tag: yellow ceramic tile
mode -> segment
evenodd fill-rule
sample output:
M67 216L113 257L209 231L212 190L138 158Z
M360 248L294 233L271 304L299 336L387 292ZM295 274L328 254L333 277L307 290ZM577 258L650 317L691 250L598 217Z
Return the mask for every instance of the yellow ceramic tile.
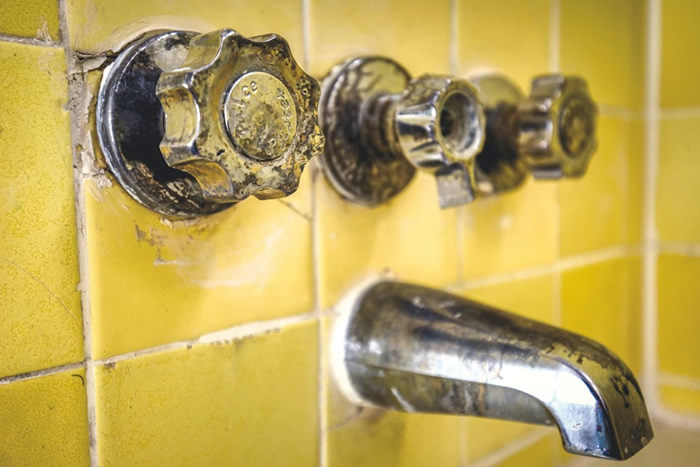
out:
M693 378L700 378L700 341L698 337L700 333L700 316L697 312L700 308L700 294L698 294L698 279L700 275L700 258L661 254L658 261L658 319L659 363L661 370Z
M319 246L320 293L321 307L326 308L335 304L352 285L370 275L390 270L400 279L435 286L441 286L454 283L458 280L459 259L457 253L457 210L440 210L434 176L419 174L404 191L388 203L375 208L366 208L342 200L319 173L316 184L319 222L318 242Z
M318 365L317 324L312 322L271 333L223 344L203 345L144 356L96 368L98 455L103 466L170 465L242 466L316 466L318 462Z
M666 385L660 385L660 393L663 405L673 410L700 415L700 391L692 389L677 387Z
M0 34L12 35L38 39L44 41L56 41L60 38L58 14L58 2L54 0L3 0L2 9L0 9Z
M629 119L628 123L626 156L625 165L627 171L626 178L627 197L626 201L627 217L627 240L628 244L640 244L642 240L643 206L643 191L645 172L645 156L644 152L645 136L645 122L640 118Z
M4 466L89 466L89 445L86 407L87 408L83 369L76 369L55 374L11 382L0 386L0 463Z
M318 166L318 157L312 158L303 171L297 191L287 197L276 200L288 207L311 222L312 212L313 180L315 171L320 170Z
M595 340L610 349L635 371L639 370L633 366L638 359L637 344L639 336L632 336L632 331L636 333L638 328L632 321L639 321L638 308L638 300L630 293L632 286L637 290L639 283L634 275L639 274L634 261L623 259L616 259L562 272L562 324L564 328Z
M109 0L66 0L66 4L71 44L74 49L86 52L103 52L107 50L116 50L133 38L146 31L157 29L181 29L205 32L226 27L234 29L247 36L274 33L280 34L288 41L297 60L302 61L302 31L301 7L299 2L267 0L235 0L204 2L194 2L186 0L124 0L116 2Z
M577 179L568 179L561 182L560 197L561 247L560 254L564 256L575 255L625 243L627 223L627 192L626 188L628 172L626 154L628 140L627 135L628 122L609 117L600 117L598 131L599 146L584 177Z
M639 110L643 108L645 45L645 2L637 0L561 0L560 33L560 67L563 72L581 75L587 80L594 98L600 104Z
M555 317L554 286L555 277L549 274L541 276L473 288L464 289L458 293L472 300L480 302L536 320L547 323L553 323Z
M555 438L553 434L550 434L521 450L504 460L491 465L502 467L520 467L529 466L546 467L558 465L558 454L554 449Z
M700 65L697 60L691 58L700 55L700 32L696 26L700 17L700 3L686 0L663 0L662 4L661 23L662 30L661 47L661 83L660 98L662 107L690 107L700 105L700 91L698 87L696 77L700 72Z
M656 224L661 241L700 243L700 210L695 206L700 195L700 170L696 170L698 166L696 149L700 143L700 118L690 119L663 119L660 124L660 141L656 198Z
M558 183L549 181L539 182L529 179L524 186L513 192L479 200L464 208L464 274L466 279L487 276L550 263L555 260L557 248L557 209Z
M446 73L449 69L449 0L439 0L428 2L416 0L365 0L349 2L340 0L311 0L311 25L310 52L312 73L319 77L327 74L331 67L348 58L365 55L385 55L399 62L413 75L425 73Z
M366 409L354 418L337 427L330 427L327 435L328 467L421 467L429 465L442 466L459 466L459 417L443 415L409 414L373 409Z
M67 103L67 85L65 75L65 59L63 50L0 42L0 85L3 95L0 105L0 239L0 298L0 377L83 360L83 352L80 298L76 288L79 282L69 117L63 106Z
M466 454L469 462L477 461L485 457L496 453L510 444L530 434L532 434L542 429L534 425L507 421L474 417L467 417L466 422L467 426L466 431Z
M460 0L458 4L458 22L459 74L465 75L480 71L497 71L505 74L516 81L524 91L529 92L530 81L534 75L548 72L550 7L550 0L533 0L525 2L517 0Z
M86 181L88 243L91 290L94 358L101 358L175 341L190 339L205 333L244 323L271 319L312 311L311 226L308 220L279 202L250 199L221 213L191 221L170 221L139 205L110 177Z

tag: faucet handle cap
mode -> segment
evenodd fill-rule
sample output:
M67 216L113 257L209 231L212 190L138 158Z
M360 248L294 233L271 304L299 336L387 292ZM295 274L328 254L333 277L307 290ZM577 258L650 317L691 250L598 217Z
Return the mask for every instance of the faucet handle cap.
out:
M536 178L580 177L585 173L590 160L597 147L596 134L597 107L589 93L587 83L582 78L557 74L550 74L534 78L530 96L521 102L519 107L520 119L520 132L519 141L520 153Z
M247 38L229 28L196 36L191 40L186 60L179 68L162 73L158 83L157 93L165 112L165 132L160 148L168 165L187 172L197 180L206 198L218 202L237 202L252 195L262 199L277 198L289 195L297 189L302 171L309 158L321 152L323 144L317 113L320 90L318 83L297 65L285 40L274 34Z

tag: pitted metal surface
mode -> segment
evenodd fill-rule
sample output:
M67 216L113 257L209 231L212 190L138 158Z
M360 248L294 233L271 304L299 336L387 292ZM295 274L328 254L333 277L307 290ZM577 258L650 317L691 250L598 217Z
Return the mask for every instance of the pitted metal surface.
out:
M139 202L160 213L177 217L212 214L250 196L265 199L287 196L297 189L302 171L309 159L322 151L324 139L319 127L317 110L320 93L320 86L296 64L285 40L275 35L246 38L229 28L204 34L182 31L153 32L129 45L105 71L97 104L97 127L100 145L111 170L122 186Z
M652 440L653 432L640 387L631 371L617 356L601 345L583 336L443 292L405 283L380 281L363 289L346 309L343 332L335 333L334 348L342 348L343 355L334 363L342 365L355 395L373 405L401 411L472 415L557 426L565 449L574 454L622 460L631 457Z

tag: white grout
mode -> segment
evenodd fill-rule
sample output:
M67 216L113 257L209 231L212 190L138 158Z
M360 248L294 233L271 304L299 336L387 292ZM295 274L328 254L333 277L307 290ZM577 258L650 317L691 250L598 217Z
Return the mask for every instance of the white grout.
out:
M450 290L460 290L495 285L513 281L540 277L545 275L563 272L604 262L623 258L629 255L637 254L640 250L636 247L623 245L620 245L579 255L561 258L553 263L515 271L479 278L464 281L447 287Z
M18 381L28 380L44 376L47 376L59 373L73 370L84 367L84 362L78 362L49 368L5 377L0 378L0 386Z
M673 242L659 242L656 246L657 253L661 253L684 256L695 257L700 257L700 244L696 244Z
M94 467L98 466L96 403L96 392L94 363L92 359L92 331L90 286L88 256L83 170L83 161L80 152L77 148L83 144L82 137L90 131L81 127L81 113L87 112L87 108L83 108L75 99L78 95L86 96L86 83L77 77L83 72L76 65L70 43L70 38L67 20L67 9L65 0L58 0L59 12L59 21L62 44L65 54L70 105L71 137L74 171L74 185L80 285L83 332L83 341L85 364L85 388L86 392L90 465Z
M469 464L470 467L490 467L498 465L512 456L530 447L546 437L551 433L551 428L542 428L538 427L533 429L533 432L517 440L510 442L501 449L485 456L474 462Z
M700 378L695 378L668 372L660 371L658 377L658 383L673 386L679 388L692 390L695 391L700 392Z
M659 110L659 115L660 119L689 119L700 118L700 107L684 107L680 108L664 109Z
M652 413L658 408L659 402L657 380L658 362L657 357L658 341L657 278L656 249L657 235L655 223L655 202L658 156L658 125L660 78L661 38L661 0L647 0L647 23L646 27L647 51L645 90L645 165L643 203L643 250L642 259L643 269L642 292L643 326L642 346L643 350L643 370L642 379L647 402Z
M459 7L458 0L450 0L449 5L449 42L448 49L449 73L455 76L459 75L459 42L460 38L459 23Z
M555 73L560 71L560 35L561 13L561 7L560 0L550 0L550 11L549 34L549 58L548 56L549 71Z
M550 19L549 42L549 72L556 73L560 71L561 18L561 4L560 0L550 0ZM562 302L561 291L562 287L561 280L561 272L555 270L553 280L554 280L552 297L553 313L552 320L555 325L561 324L562 320ZM556 197L555 220L555 258L560 259L561 253L562 236L561 221L561 184L557 184L555 191Z
M653 411L653 418L659 422L670 427L690 431L700 431L700 417L696 415L691 415L687 413L673 410L658 405Z
M599 115L604 116L611 117L624 120L641 119L645 117L644 111L639 111L631 110L626 108L614 106L603 104L598 104Z
M45 47L56 48L61 48L64 46L58 42L53 40L47 41L41 39L33 38L28 38L24 37L5 34L0 34L0 42L5 42L16 43L26 45Z
M303 55L302 59L303 63L303 68L308 71L310 68L310 63L311 31L310 27L311 15L311 9L310 0L301 0L301 10L302 32L302 39Z
M449 63L449 72L456 77L459 73L459 42L461 37L459 27L459 4L458 0L450 0L449 7L450 22L449 24L450 32L448 49ZM456 219L456 248L458 271L458 281L463 282L466 270L465 257L466 253L465 248L466 211L467 207L461 207L456 209L455 215Z
M210 333L205 334L193 339L175 342L118 355L94 361L96 365L107 365L145 356L189 347L197 345L217 344L241 340L279 331L287 327L312 322L318 319L318 312L311 312L303 314L273 320L253 322Z

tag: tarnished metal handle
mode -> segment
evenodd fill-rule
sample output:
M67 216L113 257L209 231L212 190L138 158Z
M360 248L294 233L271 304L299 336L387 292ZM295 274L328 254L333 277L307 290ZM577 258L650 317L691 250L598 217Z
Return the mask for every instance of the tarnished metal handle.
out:
M309 158L322 150L323 140L317 121L317 108L320 91L318 84L295 63L286 41L277 34L247 38L230 29L223 29L192 38L188 56L180 67L162 74L157 86L157 93L165 112L165 134L159 147L168 164L192 175L200 185L204 196L211 200L225 202L240 201L252 195L262 199L287 196L297 189L301 173Z
M539 179L577 178L584 175L597 146L596 133L597 107L589 94L587 84L582 78L557 74L542 75L533 80L530 95L526 97L516 85L503 75L491 74L471 79L472 83L478 88L487 119L486 132L486 144L476 158L476 177L479 194L490 194L509 191L521 185L529 172Z
M417 169L427 171L436 176L441 208L450 207L471 202L474 198L474 158L483 145L485 119L474 87L465 80L439 75L424 75L413 79L399 64L385 57L362 57L347 61L334 69L324 81L320 110L322 130L328 139L322 160L327 178L340 194L351 201L370 206L381 204L399 193L409 182Z

